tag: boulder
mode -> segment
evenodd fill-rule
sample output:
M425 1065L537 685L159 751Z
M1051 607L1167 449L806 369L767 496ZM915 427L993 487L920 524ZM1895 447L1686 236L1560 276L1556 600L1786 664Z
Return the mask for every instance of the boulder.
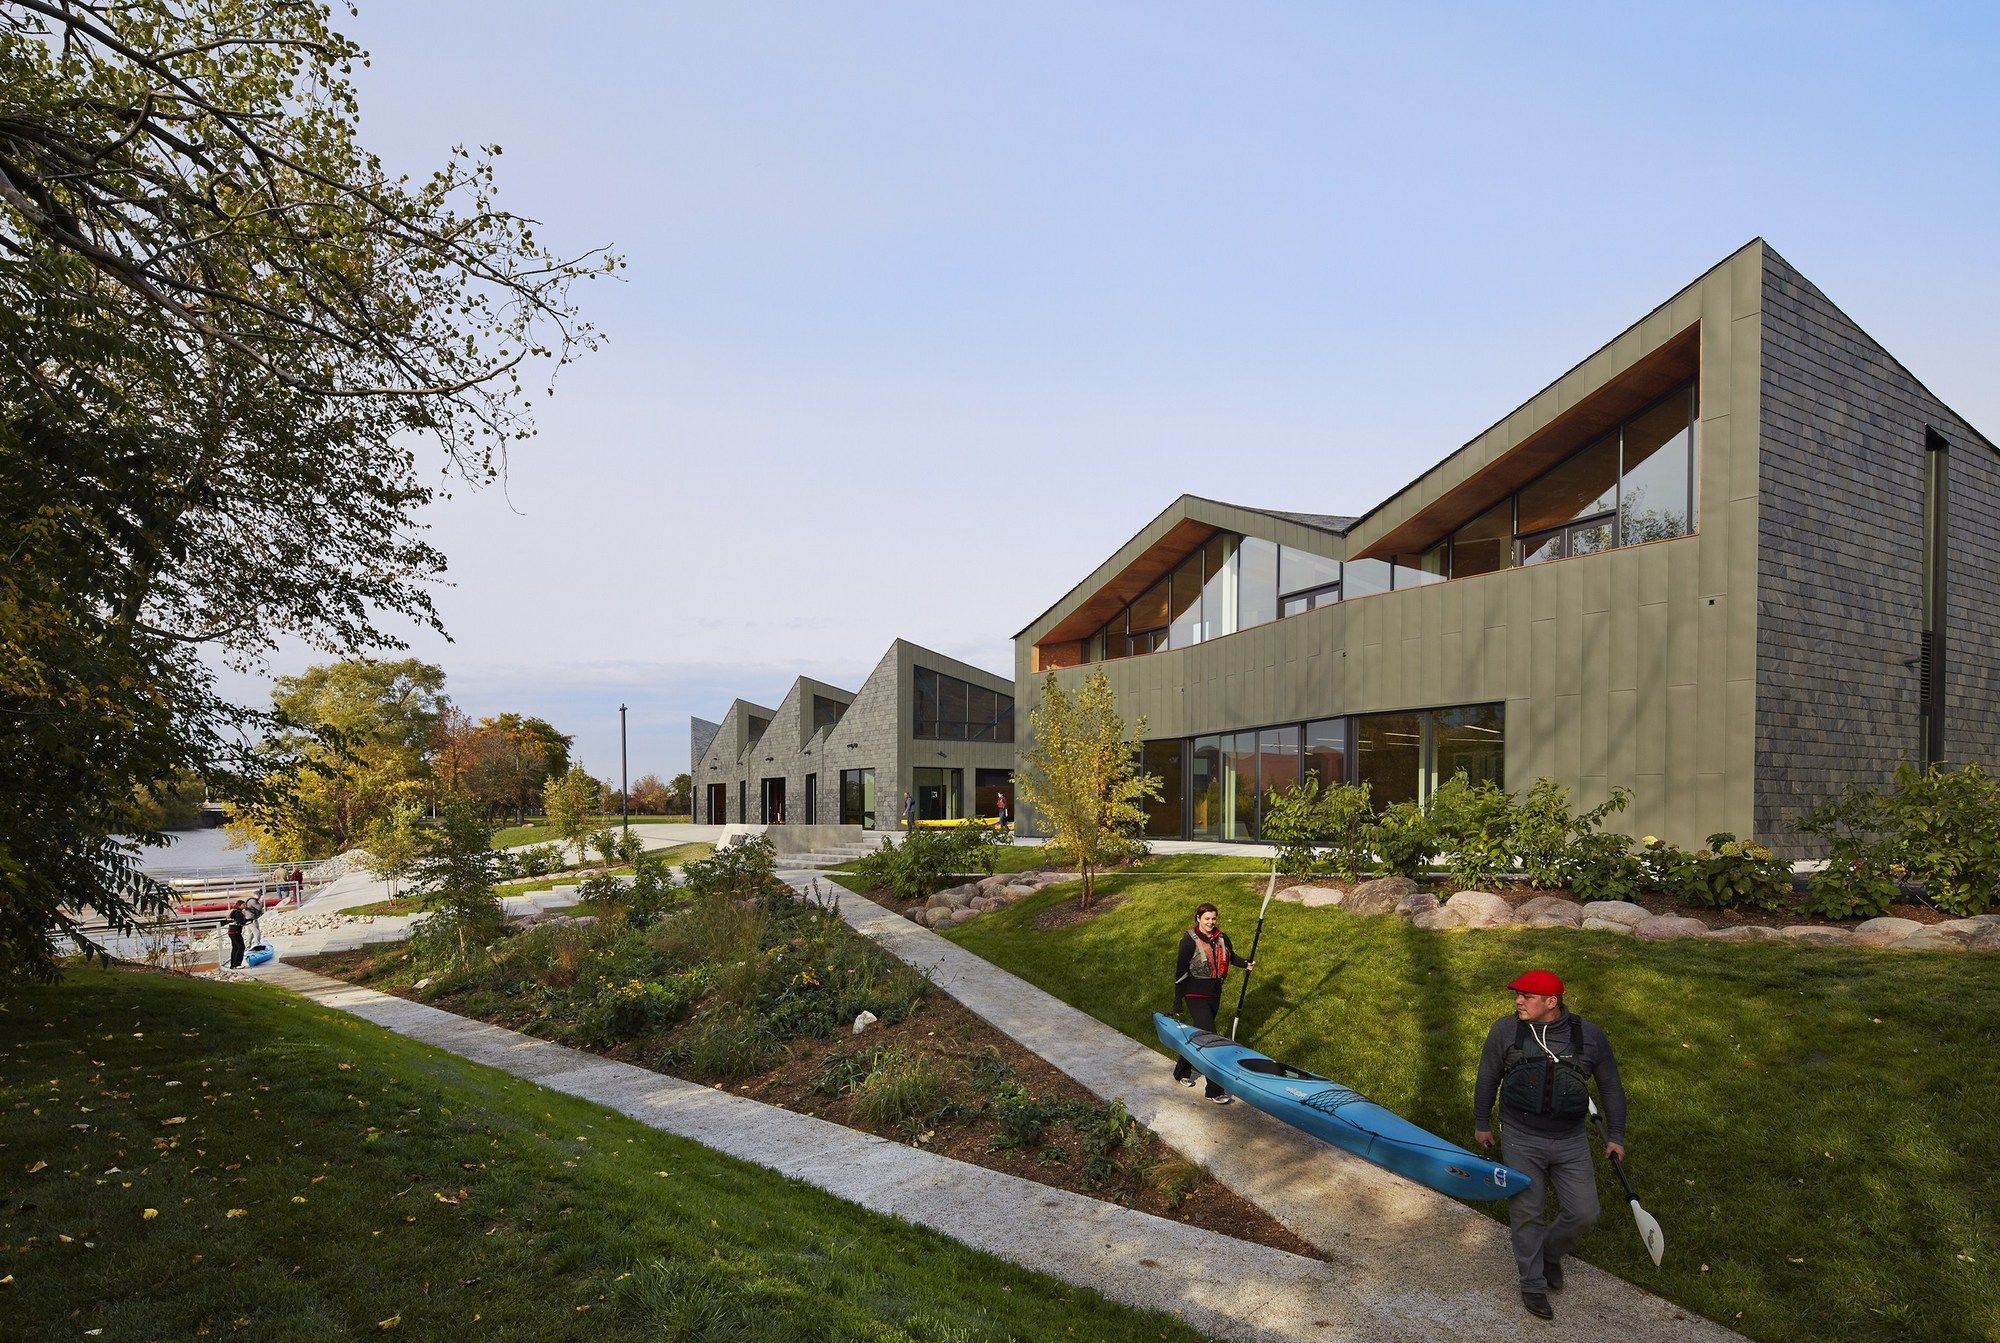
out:
M1415 881L1403 877L1392 876L1362 882L1346 895L1340 906L1351 913L1367 916L1386 914L1392 911L1403 897L1420 889Z
M1731 942L1766 941L1781 939L1783 935L1778 929L1760 925L1738 925L1728 927L1712 929L1707 934L1708 940Z
M1530 898L1514 908L1517 921L1536 926L1548 926L1553 922L1561 922L1573 927L1579 925L1584 915L1584 906L1574 900L1552 895L1543 895Z
M963 911L969 906L973 897L970 889L963 887L957 887L942 893L947 906L955 911Z
M951 907L948 892L940 892L930 896L925 903L928 909L947 909Z
M1700 920L1689 917L1670 915L1656 915L1633 925L1634 934L1642 940L1656 941L1675 940L1703 936L1709 931L1707 925Z
M904 911L906 916L915 922L924 922L924 918L927 908L925 904L916 904L909 907Z
M1514 920L1513 908L1504 898L1496 894L1474 891L1461 891L1454 894L1445 902L1446 907L1458 911L1467 927L1497 927L1511 924Z
M1568 918L1559 913L1543 912L1523 922L1523 926L1534 928L1559 928L1572 929L1580 927L1581 922L1580 918Z
M1440 931L1463 926L1464 918L1458 911L1445 906L1436 906L1432 908L1419 911L1410 916L1411 927L1427 931Z
M979 916L979 912L968 908L953 910L947 917L947 921L953 925L965 923Z
M1412 920L1418 915L1440 908L1440 903L1434 894L1418 891L1405 896L1397 903L1394 912L1398 917Z
M924 922L931 928L937 928L947 923L955 912L947 906L931 906L925 910Z
M1594 917L1584 917L1580 926L1583 930L1607 932L1628 936L1634 935L1634 927L1631 923Z
M1989 926L1987 920L1983 916L1950 920L1930 925L1929 930L1965 943L1981 933Z
M1622 901L1598 901L1588 903L1584 918L1634 925L1645 919L1653 916L1651 911L1638 904Z
M1965 950L1967 945L1964 941L1946 934L1939 934L1934 926L1924 928L1891 945L1894 950Z
M993 907L996 902L983 895L975 895L968 904L967 908L975 912L984 913Z
M981 894L992 895L1011 883L1015 878L1010 874L997 874L980 879L976 884Z
M1017 900L1036 893L1037 887L1031 884L1016 882L1003 888L1001 894L1009 901Z
M1852 945L1855 937L1851 931L1822 925L1790 925L1780 930L1783 937L1810 945Z
M1897 917L1877 917L1865 921L1852 930L1854 944L1866 947L1883 947L1901 940L1922 929L1923 925L1914 920Z
M1965 942L1966 949L1983 951L2000 950L2000 924L1990 924Z
M1346 893L1336 888L1317 886L1303 886L1293 889L1300 894L1300 903L1308 908L1340 907L1344 904Z

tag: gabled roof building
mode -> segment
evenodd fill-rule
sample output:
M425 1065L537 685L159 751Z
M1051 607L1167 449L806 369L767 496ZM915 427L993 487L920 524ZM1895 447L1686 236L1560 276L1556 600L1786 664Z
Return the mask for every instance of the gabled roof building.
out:
M1250 840L1261 835L1263 794L1306 777L1369 783L1378 802L1424 798L1457 770L1519 790L1547 775L1587 806L1623 786L1634 798L1615 826L1696 846L1721 830L1803 851L1787 819L1850 782L1881 782L1900 761L2000 762L2000 453L1760 239L1739 250L1373 510L1355 519L1179 498L1015 638L1024 710L1049 670L1066 682L1103 668L1126 718L1146 717L1145 766L1167 784L1147 826L1151 835Z
M886 831L900 828L906 795L922 820L994 815L1001 796L1013 805L1014 701L1012 681L906 641L896 640L858 690L851 692L805 676L797 679L775 711L738 699L692 761L696 821L705 823L844 824ZM692 723L691 744L701 742L706 720Z

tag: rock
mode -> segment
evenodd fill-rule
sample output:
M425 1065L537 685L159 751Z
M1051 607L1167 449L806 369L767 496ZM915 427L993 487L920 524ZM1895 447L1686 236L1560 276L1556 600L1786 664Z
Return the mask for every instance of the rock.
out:
M1346 893L1335 888L1311 885L1294 888L1303 906L1309 908L1340 907L1345 903Z
M1445 906L1459 912L1466 926L1475 928L1504 926L1514 922L1513 908L1504 898L1496 894L1474 891L1461 891L1454 894L1445 902Z
M1946 934L1939 934L1934 926L1924 928L1891 945L1894 950L1965 950L1967 945L1964 941Z
M1038 888L1033 885L1018 882L1004 887L1001 894L1011 902L1035 894Z
M1557 928L1574 929L1580 926L1581 920L1564 917L1560 914L1544 912L1525 921L1522 926L1533 928Z
M1783 938L1812 945L1853 945L1854 935L1848 930L1818 925L1791 925L1780 929Z
M1653 917L1652 912L1637 904L1621 901L1598 901L1589 903L1585 909L1585 918L1634 925L1645 919Z
M1974 917L1950 920L1931 925L1928 930L1949 937L1963 943L1968 942L1986 929L1989 925L1984 917Z
M1299 892L1302 888L1289 888L1275 893L1273 898L1279 903L1303 904L1303 899Z
M864 1009L854 1018L851 1033L857 1035L864 1033L868 1028L876 1024L879 1019L873 1012Z
M939 892L929 897L925 904L928 909L947 909L951 907L947 892Z
M1543 895L1530 898L1515 907L1515 919L1533 926L1549 926L1553 922L1561 922L1573 927L1581 924L1585 906L1573 900L1553 895Z
M1417 883L1407 878L1392 876L1362 882L1346 895L1340 905L1349 912L1366 917L1390 913L1404 896L1420 890Z
M1730 942L1765 941L1778 940L1784 936L1778 929L1759 925L1738 925L1722 928L1711 929L1706 936L1710 940Z
M1397 902L1394 912L1398 917L1413 920L1418 915L1440 908L1440 903L1434 894L1419 891L1410 893Z
M931 906L926 909L924 918L925 924L934 929L947 923L956 911L951 910L948 906Z
M1865 921L1852 930L1854 944L1867 947L1883 947L1901 940L1922 929L1923 925L1914 920L1897 917L1877 917Z
M921 924L926 923L927 906L921 905L914 905L905 910L905 916L912 921Z
M1443 906L1435 906L1410 915L1410 924L1414 928L1426 931L1439 931L1463 926L1464 920L1459 911Z
M968 889L960 887L952 889L943 893L947 906L954 911L963 911L969 906L973 897Z
M1634 927L1631 923L1594 917L1584 917L1580 926L1583 930L1607 932L1628 936L1634 935Z
M1986 927L1964 943L1967 950L2000 950L2000 924L1993 924Z
M1656 941L1675 940L1705 936L1709 930L1707 925L1698 919L1672 915L1658 915L1641 921L1633 926L1634 934L1642 940Z
M984 913L993 907L994 902L984 895L975 895L970 901L967 908L975 912Z
M967 908L952 911L947 917L948 922L955 925L965 923L979 916L979 912Z
M981 894L991 895L999 891L1015 879L1011 874L996 874L984 878L976 883Z
M427 976L420 979L413 984L413 989L419 991L425 989L433 982L431 978Z

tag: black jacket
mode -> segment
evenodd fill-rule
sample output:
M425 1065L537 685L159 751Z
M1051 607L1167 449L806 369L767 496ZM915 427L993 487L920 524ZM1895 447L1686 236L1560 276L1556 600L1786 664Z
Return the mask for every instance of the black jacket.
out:
M1196 939L1192 929L1184 931L1179 945L1175 968L1175 988L1174 999L1177 1009L1182 998L1189 996L1217 997L1220 980L1213 978L1197 978L1191 974ZM1225 932L1220 936L1228 964L1238 968L1247 967L1248 962L1235 952L1233 944Z

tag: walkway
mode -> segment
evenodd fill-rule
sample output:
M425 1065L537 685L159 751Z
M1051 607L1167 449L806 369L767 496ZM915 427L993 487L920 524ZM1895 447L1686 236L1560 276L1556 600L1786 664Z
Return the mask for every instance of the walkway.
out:
M1105 1100L1123 1098L1131 1114L1184 1156L1200 1164L1323 1252L1343 1289L1338 1309L1314 1318L1335 1320L1368 1338L1398 1338L1411 1320L1430 1322L1417 1336L1515 1337L1531 1327L1537 1339L1724 1340L1739 1336L1585 1263L1574 1263L1553 1326L1536 1323L1521 1308L1504 1226L1463 1204L1400 1178L1245 1106L1214 1107L1172 1082L1164 1056L930 931L812 872L784 872L789 884L834 892L844 920L890 953L927 973L941 990ZM1605 1198L1605 1226L1610 1234L1634 1234L1623 1201Z
M820 1120L283 965L263 979L421 1042L620 1112L640 1122L814 1186L842 1199L932 1229L973 1248L1135 1307L1171 1312L1202 1332L1261 1343L1397 1343L1444 1338L1459 1327L1451 1301L1425 1292L1404 1292L1389 1300L1361 1302L1347 1273L1320 1262L971 1165ZM1580 1339L1594 1336L1574 1331L1541 1336Z

